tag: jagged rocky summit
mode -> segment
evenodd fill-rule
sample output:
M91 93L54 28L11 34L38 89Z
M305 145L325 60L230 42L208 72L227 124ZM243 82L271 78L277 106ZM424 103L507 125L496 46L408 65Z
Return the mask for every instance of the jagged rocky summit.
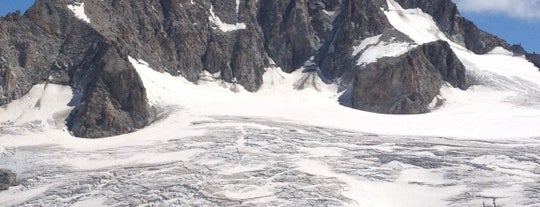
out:
M310 61L320 76L351 90L351 105L358 109L382 113L422 113L430 111L428 106L435 99L442 85L446 84L467 90L466 71L446 42L438 41L413 48L396 57L388 57L373 61L360 62L367 50L357 46L367 39L377 37L377 41L413 42L410 38L393 28L384 13L388 8L388 1L384 0L177 0L153 0L143 1L121 0L38 0L25 14L13 13L0 20L0 105L4 105L26 94L32 86L41 83L67 84L80 93L73 102L75 107L67 120L68 129L76 136L92 138L116 135L131 132L147 125L153 121L152 109L147 102L145 89L139 75L130 63L128 57L145 60L154 68L196 82L203 71L218 73L224 81L240 83L247 91L256 92L262 84L265 68L275 64L287 72L293 72ZM486 53L499 46L518 53L525 51L479 29L473 23L461 17L455 4L448 0L396 0L403 8L419 8L433 17L441 31L449 38L476 53ZM530 59L539 59L535 55L529 54Z

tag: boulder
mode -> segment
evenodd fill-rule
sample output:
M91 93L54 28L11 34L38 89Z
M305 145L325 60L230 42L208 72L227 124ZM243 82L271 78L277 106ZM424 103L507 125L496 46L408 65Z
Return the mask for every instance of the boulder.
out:
M0 191L7 190L9 187L17 185L16 184L16 174L6 169L0 169Z
M378 113L393 114L412 114L425 113L430 111L429 105L433 102L435 97L438 95L443 84L447 83L452 86L465 90L468 86L465 75L465 68L451 49L448 43L444 41L437 41L422 45L398 57L386 57L379 60L360 69L356 74L353 82L352 97L352 106L357 109Z

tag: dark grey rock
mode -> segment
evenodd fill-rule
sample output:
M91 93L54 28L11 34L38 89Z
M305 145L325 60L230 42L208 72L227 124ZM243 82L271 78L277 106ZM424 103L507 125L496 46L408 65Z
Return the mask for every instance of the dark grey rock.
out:
M49 0L40 0L23 16L14 14L0 20L4 29L0 30L0 49L0 80L1 104L8 103L12 100L20 97L29 91L32 86L39 83L52 83L70 85L76 90L82 91L81 103L75 107L68 120L68 126L74 135L81 137L100 137L111 136L134 131L147 125L150 121L150 115L143 85L137 73L128 60L127 56L114 41L109 40L89 25L73 16L66 6L71 1Z
M429 105L439 93L441 86L447 82L452 86L464 89L468 87L465 76L465 69L446 41L437 41L422 45L398 57L389 57L383 58L376 62L368 65L357 72L354 80L352 92L352 106L355 108L372 112L394 114L411 114L424 113L429 111Z
M7 190L9 187L14 186L17 184L16 179L16 174L9 170L5 169L0 169L0 191Z
M392 29L388 21L381 8L388 8L385 0L371 0L369 1L345 1L339 10L340 12L334 21L334 26L331 34L319 52L316 61L319 65L324 76L329 79L337 79L342 78L346 79L351 75L349 72L356 68L356 58L352 57L353 46L359 44L363 39L381 34ZM343 84L349 84L347 82Z
M527 52L521 45L517 44L511 46L510 51L511 51L516 55L520 56L522 55L526 55L527 53Z
M315 54L316 50L316 36L310 20L311 16L308 9L307 1L289 0L261 0L258 17L265 39L264 45L270 57L287 72L291 72L297 69L303 65L305 61Z
M126 57L122 57L117 48L110 45L99 46L97 52L81 64L87 67L83 75L86 79L90 80L85 89L81 102L72 112L68 120L68 126L70 130L74 135L79 137L94 138L103 137L131 132L141 128L149 124L150 117L145 90L144 86L137 73Z
M6 104L20 97L28 92L32 86L45 80L49 74L48 65L55 58L48 56L48 52L40 53L43 51L53 50L60 45L48 40L52 39L43 35L43 30L27 18L23 17L18 13L13 13L2 19L0 17L0 105Z
M526 58L538 68L540 69L540 54L532 53L528 53L530 54L526 54Z
M173 75L180 75L191 81L197 81L200 73L204 70L214 73L220 73L223 80L231 82L235 81L241 84L249 91L257 91L262 83L262 76L267 55L264 48L262 32L257 22L257 13L259 5L258 1L240 1L239 10L237 14L235 1L226 1L208 0L194 1L194 5L187 1L164 0L158 1L109 1L87 0L85 6L90 11L86 14L94 21L91 25L108 39L115 40L128 55L147 61L154 69L163 70ZM223 22L228 24L245 23L246 29L225 32L216 27L209 19L211 8L215 15Z
M382 0L354 1L320 0L299 1L295 0L262 0L259 7L259 24L264 34L264 44L269 57L287 72L291 72L301 67L307 61L314 57L314 61L319 67L324 78L331 80L337 80L348 76L350 71L357 66L353 63L356 59L352 56L353 46L358 44L363 39L381 34L392 29L381 8L387 8L386 1Z

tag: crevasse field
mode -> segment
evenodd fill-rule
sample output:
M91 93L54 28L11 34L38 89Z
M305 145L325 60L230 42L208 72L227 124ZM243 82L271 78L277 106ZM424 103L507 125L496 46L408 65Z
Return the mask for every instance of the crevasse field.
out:
M301 69L291 74L284 73L277 67L267 68L262 89L256 93L245 92L239 85L222 82L217 75L206 74L197 84L153 70L143 60L129 59L143 78L150 103L159 114L155 123L135 133L109 138L93 140L73 138L67 130L64 122L79 94L68 87L50 84L35 86L28 95L0 109L0 166L18 173L20 185L0 193L0 206L375 206L379 207L460 206L480 207L484 205L540 207L540 71L524 59L498 47L487 55L477 55L450 41L438 29L430 16L417 9L405 10L392 0L388 0L389 8L385 13L393 26L413 39L416 43L382 42L377 36L366 39L355 51L366 51L357 64L367 64L387 55L399 55L420 44L440 39L447 40L478 84L466 91L445 87L440 97L446 100L444 105L430 113L419 115L383 115L359 111L340 105L338 100L342 93L336 85L325 84L315 73L303 73Z

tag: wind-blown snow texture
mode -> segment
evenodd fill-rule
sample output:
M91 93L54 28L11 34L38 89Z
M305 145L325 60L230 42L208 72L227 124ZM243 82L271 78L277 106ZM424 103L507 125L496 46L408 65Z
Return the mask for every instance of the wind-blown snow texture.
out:
M291 74L284 73L277 67L266 68L263 85L258 93L249 93L240 85L223 81L218 74L203 73L201 79L195 83L154 70L143 60L129 59L141 77L151 106L156 110L157 120L151 125L134 133L98 140L74 139L63 124L79 94L68 87L51 84L34 86L30 93L0 109L0 168L7 168L18 174L20 185L0 193L0 206L131 206L142 205L237 206L441 206L480 206L494 202L499 206L537 206L540 201L540 155L540 127L540 75L535 67L524 58L498 48L485 55L478 55L447 39L438 29L430 16L417 9L405 10L392 0L388 0L389 9L384 12L394 27L415 41L407 47L440 39L446 40L466 67L475 86L466 91L444 86L440 96L447 102L432 113L402 116L377 114L359 111L340 105L338 86L321 81L316 71L309 70L310 64ZM378 37L357 47L361 50L378 45ZM372 61L383 54L373 54Z
M286 122L244 117L216 116L189 122L179 122L174 125L176 129L191 130L193 134L180 135L160 132L161 136L157 137L145 132L139 132L149 137L143 139L130 136L88 142L84 141L64 141L62 145L18 146L15 154L0 159L1 166L10 166L21 175L21 186L0 193L0 205L5 206L33 206L37 205L68 206L89 203L93 206L176 205L203 206L328 206L479 206L495 197L498 204L506 206L533 206L540 201L538 184L540 177L537 152L540 147L539 141L478 141L425 137L382 136L345 130L294 124ZM152 131L166 130L172 126L162 123ZM190 115L183 112L168 118L173 119Z

